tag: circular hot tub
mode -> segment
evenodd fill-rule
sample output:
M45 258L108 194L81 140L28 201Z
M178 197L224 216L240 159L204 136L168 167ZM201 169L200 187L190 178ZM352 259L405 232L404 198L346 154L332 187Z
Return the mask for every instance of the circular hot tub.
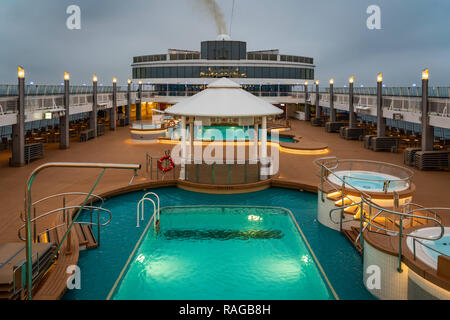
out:
M346 183L345 188L352 188L352 186L362 191L383 192L391 192L395 191L397 192L407 190L410 186L408 182L398 177L388 174L369 171L357 170L343 170L341 171L337 171L327 177L329 181L337 185L342 186L344 180Z
M415 256L421 261L436 270L437 270L437 264L438 256L443 254L449 257L450 255L450 227L444 227L444 234L442 238L438 240L433 240L438 238L441 233L441 227L432 227L430 228L425 228L419 229L411 233L410 236L416 236L427 239L416 239L415 241L413 237L407 237L407 244L409 249L413 254L415 251Z

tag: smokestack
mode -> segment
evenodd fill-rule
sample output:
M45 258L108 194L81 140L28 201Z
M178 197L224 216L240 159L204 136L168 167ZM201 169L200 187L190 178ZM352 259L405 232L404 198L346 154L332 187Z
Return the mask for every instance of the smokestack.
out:
M214 20L216 24L217 33L218 35L225 34L227 33L227 29L225 20L224 15L222 11L216 1L217 0L198 0L198 1L208 12Z

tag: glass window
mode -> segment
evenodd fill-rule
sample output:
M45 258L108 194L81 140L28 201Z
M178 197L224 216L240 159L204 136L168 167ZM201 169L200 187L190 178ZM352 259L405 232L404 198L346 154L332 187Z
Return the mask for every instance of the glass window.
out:
M247 74L248 78L255 78L255 67L251 66L248 66L247 69Z
M255 76L253 77L257 78L261 78L262 76L262 67L255 67Z

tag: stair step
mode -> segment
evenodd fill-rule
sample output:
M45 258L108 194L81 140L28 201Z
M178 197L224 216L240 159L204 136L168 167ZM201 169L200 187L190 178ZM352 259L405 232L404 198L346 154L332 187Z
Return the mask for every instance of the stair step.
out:
M86 236L87 241L86 248L89 249L94 249L98 247L98 244L91 227L90 225L82 225L81 227L83 231Z
M341 197L342 199L342 192L340 191L335 191L337 192L332 192L327 194L327 199L334 201L336 201L340 199Z
M335 206L340 207L350 205L354 203L350 198L345 197L344 199L341 199L337 201L335 201Z
M345 208L344 211L345 213L349 214L353 214L353 215L357 213L358 210L359 212L360 206L358 205L353 205L353 206Z

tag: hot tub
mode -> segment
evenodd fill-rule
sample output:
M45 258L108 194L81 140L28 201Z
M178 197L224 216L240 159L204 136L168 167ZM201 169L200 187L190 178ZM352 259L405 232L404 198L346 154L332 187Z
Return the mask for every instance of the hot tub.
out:
M390 192L397 191L397 192L405 190L409 188L409 183L395 176L387 174L370 171L354 170L346 170L344 171L338 171L333 174L335 175L329 175L328 180L333 183L337 185L342 186L343 182L341 181L343 180L358 189L362 191L368 191L381 192L386 191ZM346 184L345 187L348 188L353 188ZM386 184L387 186L387 190L384 190Z
M431 240L437 238L440 235L441 229L440 227L433 227L427 228L419 229L411 233L412 236L417 236L430 239L428 240L417 239L414 242L414 238L410 237L407 238L407 244L410 251L414 253L414 244L415 246L416 258L431 267L437 270L437 261L439 255L444 254L450 257L450 227L445 227L444 230L445 230L444 235L441 239L437 240Z

